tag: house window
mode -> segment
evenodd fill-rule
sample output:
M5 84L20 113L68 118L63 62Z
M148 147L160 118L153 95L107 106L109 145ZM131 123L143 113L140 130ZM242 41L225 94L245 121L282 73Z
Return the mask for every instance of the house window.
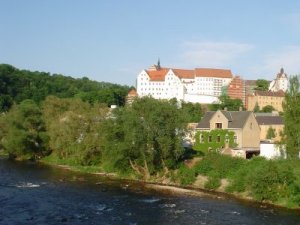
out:
M222 129L222 123L216 123L215 126L216 129Z
M201 133L200 138L200 143L204 143L204 137Z
M217 142L220 143L221 141L220 135L218 135L217 138Z
M212 136L210 134L208 137L208 142L212 142Z
M234 139L234 143L237 144L237 136L235 134Z

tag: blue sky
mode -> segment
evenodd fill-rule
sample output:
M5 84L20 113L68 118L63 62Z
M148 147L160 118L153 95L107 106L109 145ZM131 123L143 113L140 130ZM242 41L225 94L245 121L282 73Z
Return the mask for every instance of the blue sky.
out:
M110 0L47 0L0 0L0 63L7 63L22 69L59 73L75 77L81 77L86 76L93 80L110 82L122 84L134 85L137 74L142 70L157 62L159 56L162 66L168 67L192 69L198 67L206 67L232 69L233 74L242 76L246 79L273 79L282 66L288 74L300 74L300 0L254 0L250 1L228 0L212 0L208 1L196 0L155 0L151 1L131 0L124 1Z

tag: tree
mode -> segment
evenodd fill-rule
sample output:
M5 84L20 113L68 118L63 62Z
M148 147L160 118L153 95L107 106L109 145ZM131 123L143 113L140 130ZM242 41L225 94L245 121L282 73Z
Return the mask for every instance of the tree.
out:
M130 168L146 180L153 174L164 169L165 172L174 167L183 154L182 140L185 130L185 124L183 116L176 104L171 101L162 101L147 97L140 98L133 102L132 106L121 108L116 111L113 118L107 121L106 134L106 149L104 155L105 159L103 161L111 168L115 170L125 172Z
M261 111L262 112L269 113L275 110L275 108L274 107L270 105L267 105L263 107Z
M300 124L300 96L299 89L300 85L299 82L299 78L296 76L292 76L291 78L290 76L289 88L286 94L284 104L283 102L284 116L284 123L285 125L284 130L285 138L287 153L290 157L298 157L298 156L300 149L300 128L299 130Z
M276 137L276 132L274 128L270 127L269 127L267 131L266 138L267 139L272 139Z
M253 112L259 112L260 111L260 107L259 106L257 101L253 110Z
M184 114L187 122L192 123L192 122L195 123L200 121L202 116L203 116L202 108L201 104L197 103L193 104L194 103L182 103L181 108L182 113Z
M0 93L0 112L5 112L9 110L13 104L13 102L12 98L8 95L1 95Z
M227 108L228 111L239 111L241 107L242 109L243 107L243 103L241 99L232 99L227 95L222 95L219 97L220 103L221 104L212 104L210 109L213 111L215 111L219 109L223 110L223 109Z
M43 105L43 112L45 119L48 133L50 138L49 145L53 155L61 159L71 161L83 165L94 165L100 163L102 151L102 124L107 114L108 110L106 106L95 104L93 106L86 102L84 102L79 99L61 99L50 95L45 101Z
M258 79L256 82L256 87L254 88L255 90L266 91L269 89L269 81L262 79Z
M46 133L41 111L37 105L31 100L26 100L17 105L13 106L13 108L4 116L6 123L7 130L2 139L2 144L5 150L10 156L15 157L19 157L27 159L35 159L43 156L47 153L48 147L48 137Z

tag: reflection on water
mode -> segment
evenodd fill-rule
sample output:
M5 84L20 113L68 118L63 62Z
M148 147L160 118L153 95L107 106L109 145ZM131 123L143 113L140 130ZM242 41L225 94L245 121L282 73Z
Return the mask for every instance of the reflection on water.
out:
M228 199L218 199L206 197L177 196L154 192L146 189L140 184L117 181L93 175L86 175L48 166L23 163L18 162L14 163L6 160L0 160L0 225L15 224L111 224L210 224L214 225L219 224L273 224L300 224L300 213L288 210L281 210L274 208L262 208L258 205L238 202Z

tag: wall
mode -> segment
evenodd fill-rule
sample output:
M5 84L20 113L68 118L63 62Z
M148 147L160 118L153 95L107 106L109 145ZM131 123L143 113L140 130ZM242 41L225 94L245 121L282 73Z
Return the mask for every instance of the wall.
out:
M260 129L258 124L255 118L253 113L251 113L251 114L247 120L247 121L244 126L242 131L243 133L242 148L257 148L258 150L260 143Z
M270 96L258 96L250 95L252 96L247 96L247 110L252 111L255 107L256 103L258 103L260 110L264 107L268 105L269 105L273 106L275 110L281 112L283 111L282 104L284 100L284 97Z
M286 155L285 146L282 146L283 150L280 150L280 147L274 144L270 143L261 143L260 146L260 156L264 157L268 159L273 159L281 157L286 158Z
M271 140L276 141L281 141L282 137L281 139L280 132L283 132L284 127L283 123L282 125L260 125L260 140L265 140L266 138L266 137L269 127L271 127L276 130L275 131L276 137Z

